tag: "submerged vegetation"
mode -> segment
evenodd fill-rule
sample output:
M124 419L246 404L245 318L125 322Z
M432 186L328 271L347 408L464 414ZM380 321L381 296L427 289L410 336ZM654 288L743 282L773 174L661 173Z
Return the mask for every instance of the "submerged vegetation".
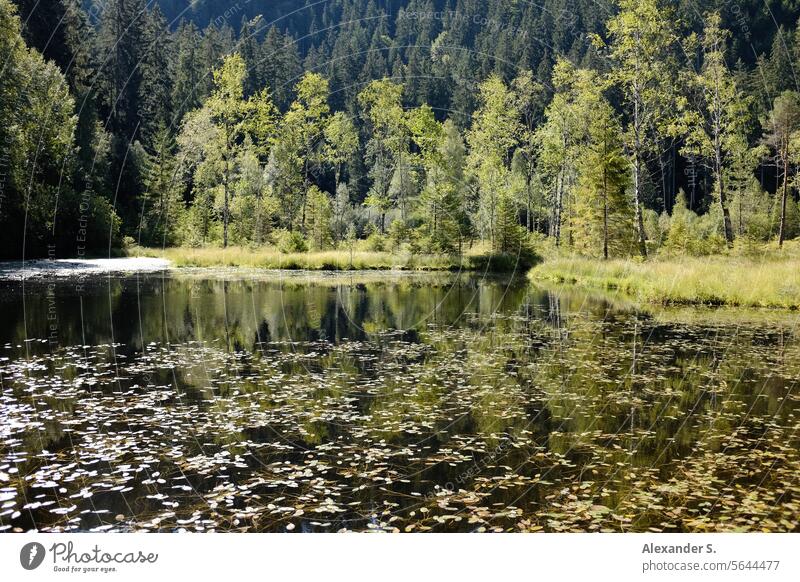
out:
M296 276L281 280L154 276L88 281L79 293L70 281L55 284L60 347L49 344L46 296L30 296L25 309L4 310L0 450L0 529L55 531L410 531L797 531L800 459L796 383L800 373L800 344L794 317L724 323L713 318L672 323L580 296L561 296L504 280L409 274L353 280L342 273L328 276L323 284ZM82 301L85 316L112 315L83 329L75 306ZM127 316L137 304L142 320Z
M472 0L328 0L287 8L292 2L191 2L179 16L173 0L0 0L0 255L5 259L123 254L166 258L181 269L152 274L51 277L56 270L0 270L0 531L600 531L605 532L800 531L800 401L796 390L800 372L800 97L791 66L800 59L800 2L740 0L733 9L701 14L693 2L614 0L601 15L592 2ZM731 36L746 13L753 35Z

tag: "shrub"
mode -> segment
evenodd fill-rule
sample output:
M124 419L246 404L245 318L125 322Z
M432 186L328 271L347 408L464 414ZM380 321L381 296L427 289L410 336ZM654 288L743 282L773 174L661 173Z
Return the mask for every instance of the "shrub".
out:
M468 267L476 271L514 273L522 274L539 261L538 257L534 254L491 253L493 254L470 256L468 260Z
M666 214L666 226L664 223L658 213L651 209L645 208L643 211L643 221L646 237L653 248L659 248L663 243L669 223L669 216Z
M121 244L120 234L121 220L110 202L102 196L95 194L92 198L90 226L86 235L89 248L101 248L108 246L115 248L120 248Z
M302 234L298 231L290 231L283 229L275 233L276 244L280 252L285 254L296 253L300 253L308 251L308 245Z
M391 249L398 249L402 243L409 241L412 233L410 228L406 222L400 219L392 221L388 229L388 242Z
M382 252L386 251L387 247L387 238L383 235L377 232L374 232L369 235L365 241L365 248L370 251L377 252Z
M726 246L724 237L721 232L721 220L717 213L710 213L700 217L694 212L686 207L685 195L681 191L673 209L673 214L669 221L669 226L663 246L665 253L671 255L683 255L700 256L723 252Z

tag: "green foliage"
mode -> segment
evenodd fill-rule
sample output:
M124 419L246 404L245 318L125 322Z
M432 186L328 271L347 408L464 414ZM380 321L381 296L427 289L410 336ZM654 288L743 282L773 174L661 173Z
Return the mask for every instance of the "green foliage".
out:
M304 252L308 251L308 245L302 234L297 231L290 231L282 229L275 233L275 238L277 246L281 253L287 254L292 253Z
M631 158L635 221L640 255L647 257L646 241L643 220L644 201L645 161L650 154L656 151L659 145L670 132L676 96L675 88L677 67L674 48L679 39L676 32L676 24L672 11L660 0L619 0L619 11L606 23L611 40L610 53L612 64L610 79L622 92L627 119L626 142Z
M278 229L299 233L316 250L378 232L370 244L416 253L465 254L476 242L501 255L524 247L532 232L547 233L555 244L592 256L624 256L632 251L701 254L720 251L719 239L749 243L800 236L796 172L800 139L800 97L786 80L800 52L797 28L757 39L758 67L733 31L729 10L702 16L662 0L619 0L606 21L579 5L570 8L578 17L574 24L550 19L548 10L512 10L507 3L454 0L454 10L509 24L500 31L468 19L442 19L421 27L404 12L413 5L404 1L379 18L383 4L358 6L333 0L290 15L257 16L262 3L250 4L237 34L227 22L200 30L190 21L168 30L175 14L166 17L142 0L108 0L95 26L75 0L47 3L37 12L25 1L23 23L7 0L2 0L0 47L7 62L0 83L1 136L8 167L2 210L4 253L18 255L25 239L26 253L44 254L55 241L58 253L73 254L89 208L96 207L98 224L118 243L116 232L153 245L264 245ZM677 204L676 218L668 215L688 155L701 165L692 206L702 214L690 216ZM296 32L315 29L300 42L276 25L261 33L267 20ZM538 50L526 32L551 40L548 51ZM779 21L799 12L782 6ZM590 35L594 43L577 42L577 33ZM756 169L775 164L778 174ZM299 13L316 15L313 26ZM101 200L115 200L116 212ZM769 104L761 93L778 96ZM26 46L19 35L46 55Z
M765 123L766 129L764 140L774 153L774 158L780 173L779 197L780 201L777 212L778 238L779 246L793 233L790 215L794 199L789 193L793 169L800 147L800 139L797 134L800 130L800 94L795 91L786 90L775 99L773 107Z
M519 208L515 199L507 192L501 192L497 200L496 217L493 244L493 250L502 254L515 254L520 252L526 245L527 234L524 228L519 224Z
M172 118L172 98L170 53L168 44L170 39L166 33L168 26L160 10L157 5L152 11L145 13L142 34L143 52L138 67L141 78L138 88L137 100L140 105L140 134L147 145L156 148L160 130L170 125Z
M259 162L257 150L247 138L237 161L237 171L234 182L231 209L231 239L234 244L257 246L264 244L270 237L274 220L277 214L279 203L266 183L265 174Z
M178 226L181 222L185 210L177 178L177 163L174 156L175 142L165 126L160 125L153 138L155 153L151 155L145 152L142 172L144 176L145 189L141 214L140 240L143 244L159 246L169 246L178 243Z
M716 185L714 197L722 214L723 232L728 245L732 244L734 235L727 196L726 169L736 159L735 152L743 148L744 134L747 128L749 100L737 86L734 77L728 69L725 59L725 49L728 33L720 28L720 17L718 13L712 13L706 17L707 22L702 41L702 47L704 56L702 70L691 78L697 93L690 98L681 100L684 110L684 118L679 124L685 137L683 152L710 160Z
M177 121L184 118L187 113L199 107L205 95L199 94L198 87L200 79L204 74L201 50L201 36L195 25L190 22L183 22L176 31L174 75L172 81L172 92L171 99Z
M331 212L331 231L334 242L339 242L344 240L352 234L353 238L357 238L358 232L363 226L363 218L353 204L350 198L350 189L346 183L339 183L332 205Z
M782 203L782 198L779 193L773 200L770 215L770 223L769 232L773 234L783 232L783 240L789 240L800 236L800 213L798 210L798 206L793 197L789 196L784 209Z
M551 209L549 220L549 233L555 240L557 245L561 244L562 232L572 211L575 187L578 177L578 161L582 156L588 140L587 132L596 109L600 108L603 101L600 81L593 71L575 68L572 64L564 60L557 60L553 70L554 97L544 112L544 123L535 131L533 138L538 152L538 169L549 193L548 202Z
M223 224L223 247L228 246L228 230L230 218L230 201L232 194L231 186L235 160L239 153L239 139L244 127L244 121L246 110L243 99L245 72L245 63L239 53L227 56L221 67L214 70L213 75L215 88L205 105L209 110L217 131L213 134L217 139L208 143L207 160L208 165L207 170L215 174L214 178L221 183L217 193L218 203L221 211Z
M378 232L373 232L365 239L365 249L374 252L384 252L390 247L386 236Z
M665 211L659 215L657 212L651 209L645 209L643 216L643 221L648 242L650 246L653 250L657 250L664 244L670 225L670 215Z
M7 258L27 257L47 255L68 256L109 248L119 244L119 220L114 210L100 192L90 188L78 190L71 183L75 161L74 141L77 124L74 101L65 77L52 62L46 62L36 50L27 47L21 37L21 24L14 7L8 0L0 0L0 52L3 56L3 71L0 76L0 165L0 253Z
M515 105L517 100L514 94L498 75L493 75L479 86L480 108L474 113L472 126L468 134L469 152L467 160L468 171L474 176L478 187L478 201L474 219L480 234L492 242L493 247L504 248L512 246L519 235L512 227L511 216L514 212L511 191L511 180L510 165L512 148L517 145L522 127Z
M515 273L519 274L527 272L529 269L540 262L541 258L537 253L532 243L529 239L522 239L520 244L516 249L505 252L495 252L487 254L470 255L467 263L471 269L480 272L494 272Z
M78 243L86 243L86 248L93 249L113 249L122 247L122 240L120 235L121 229L121 220L117 215L111 203L102 196L94 195L91 199L87 232L85 241L82 240L82 233L79 228L78 235Z
M421 111L416 113L417 119L413 132L415 141L419 144L423 166L426 174L425 184L420 194L417 206L417 217L421 224L418 230L418 244L425 252L447 253L461 252L465 241L470 234L471 228L465 194L468 187L465 181L466 148L458 128L450 121L440 124L431 118L428 112Z
M352 159L359 148L359 136L353 120L341 111L335 113L328 121L324 129L324 136L325 140L324 151L325 160L334 167L335 177L335 183L338 187L341 178L342 166Z
M409 142L410 138L406 114L402 105L403 87L388 79L372 81L358 96L358 101L363 110L368 123L369 139L366 145L367 158L371 164L369 175L372 185L363 204L377 211L379 219L378 223L381 233L385 230L386 216L398 199L405 219L407 198L412 185L407 162Z
M322 191L316 186L311 186L307 195L308 201L308 233L311 249L316 250L322 250L330 247L332 242L331 227L331 202L328 194Z
M403 243L407 243L411 241L413 235L413 231L406 222L401 219L396 219L390 223L386 237L389 249L394 251L400 248ZM372 249L376 251L381 249Z
M760 184L754 176L750 176L746 183L735 191L730 202L731 219L736 237L752 241L766 241L773 237L777 229L772 222L770 196L762 189Z
M702 256L721 252L725 247L725 239L720 233L711 215L699 216L687 207L685 195L681 192L676 201L670 221L669 229L663 246L665 253L679 255Z
M581 147L572 231L575 247L584 254L598 256L607 259L611 256L627 256L633 248L634 212L628 190L630 181L629 164L623 150L621 127L610 105L588 85L581 93L580 101L588 111L588 122L585 142Z

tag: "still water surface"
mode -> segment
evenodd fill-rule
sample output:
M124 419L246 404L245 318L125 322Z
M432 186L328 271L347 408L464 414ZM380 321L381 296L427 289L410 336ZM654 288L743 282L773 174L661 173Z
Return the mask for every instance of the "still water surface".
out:
M0 283L0 526L1 530L300 531L380 530L397 531L799 531L800 510L800 450L797 382L800 377L800 346L797 313L708 310L645 312L608 298L530 286L525 280L449 275L233 273L199 272Z

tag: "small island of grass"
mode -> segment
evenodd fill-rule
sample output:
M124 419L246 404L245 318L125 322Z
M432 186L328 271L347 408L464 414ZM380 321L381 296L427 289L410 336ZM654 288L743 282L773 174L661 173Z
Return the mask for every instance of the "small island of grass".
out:
M530 252L512 253L493 252L488 245L477 244L462 254L429 253L417 254L401 248L393 250L368 250L363 248L284 252L273 246L253 247L169 247L165 248L133 247L127 251L127 255L167 259L175 267L198 267L202 268L229 267L263 269L330 271L378 270L427 271L461 271L519 273L524 274L536 260Z
M710 305L796 309L800 308L800 245L793 241L781 251L764 247L763 252L753 255L721 254L699 257L675 256L656 257L645 261L634 259L616 259L606 261L575 256L555 257L530 270L529 278L535 282L559 283L618 292L640 302L667 305Z

